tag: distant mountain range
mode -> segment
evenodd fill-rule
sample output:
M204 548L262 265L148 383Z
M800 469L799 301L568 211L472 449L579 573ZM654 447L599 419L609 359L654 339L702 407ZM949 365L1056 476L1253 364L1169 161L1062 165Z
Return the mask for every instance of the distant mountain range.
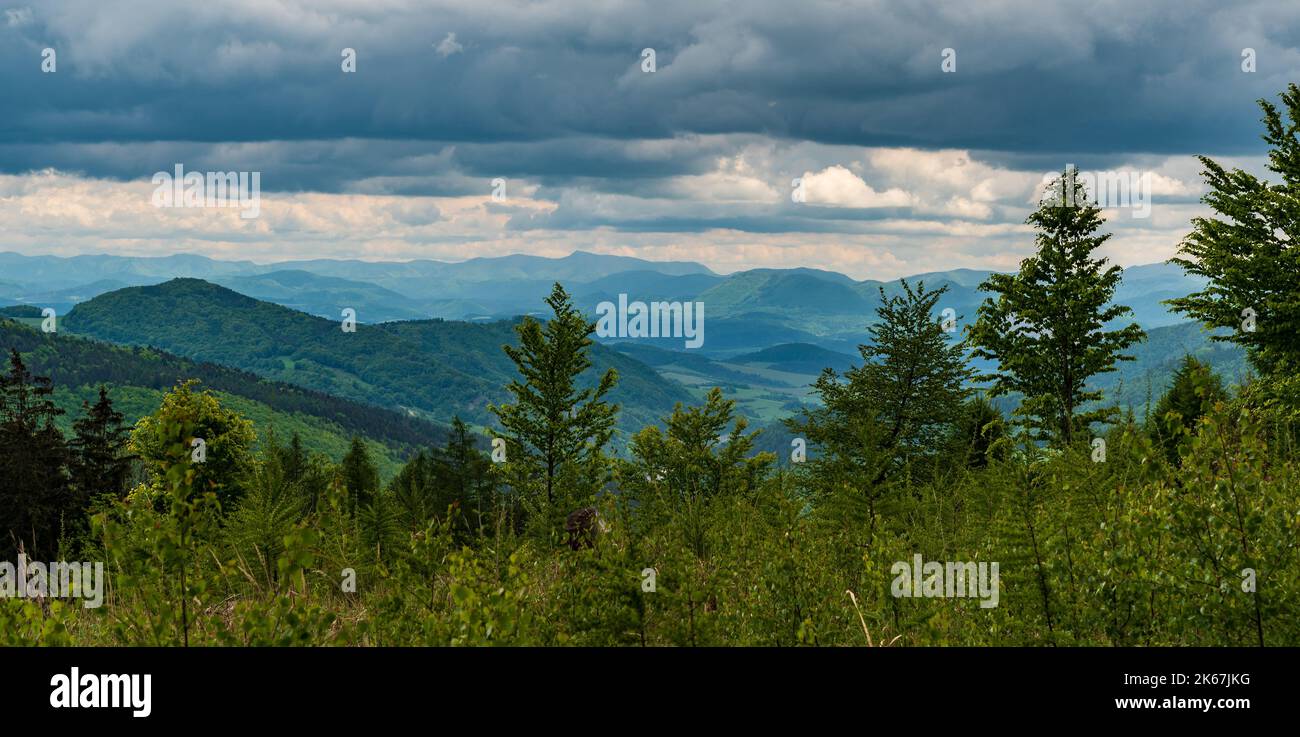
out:
M623 427L629 431L656 421L678 401L693 402L710 386L723 386L751 418L770 423L795 411L808 399L807 387L823 367L843 371L857 362L883 288L886 295L900 291L898 280L856 280L839 273L809 268L755 269L722 276L694 262L664 262L577 252L559 259L517 255L453 263L316 260L259 264L186 255L157 258L106 256L52 257L0 253L0 304L55 308L66 330L120 344L155 346L189 358L223 364L268 378L442 422L458 414L471 423L488 423L487 403L504 399L503 388L514 373L500 346L514 340L513 323L521 315L545 316L544 299L555 281L563 282L579 306L594 316L597 304L627 295L630 300L704 303L707 339L699 349L684 352L681 338L608 339L592 353L598 367L616 366L623 378L616 400L624 405ZM1147 344L1136 349L1137 360L1097 379L1097 385L1123 404L1136 405L1161 392L1183 352L1197 353L1233 379L1244 371L1244 358L1235 346L1209 343L1208 335L1161 303L1200 289L1204 283L1167 263L1128 267L1115 297L1151 335ZM936 310L954 309L960 327L971 321L985 295L977 289L992 271L958 269L906 277L931 289L948 288ZM362 324L353 335L339 331L343 309L352 308Z
M416 417L445 422L458 415L470 423L485 424L491 421L488 404L507 400L505 387L515 376L515 369L501 346L517 343L513 322L477 323L429 320L356 325L355 332L344 332L340 319L328 319L253 298L199 279L182 278L151 286L128 288L105 294L78 305L62 319L59 330L117 344L156 347L196 360L237 367L266 378L401 411ZM658 420L678 402L693 399L683 386L667 380L639 361L597 344L590 353L594 364L587 377L594 382L597 372L613 366L621 377L611 399L624 407L620 418L631 431Z
M198 278L217 283L248 284L240 279L284 272L297 272L331 278L313 282L299 275L277 275L270 280L255 282L265 288L278 284L296 295L313 288L327 294L334 289L384 288L384 298L412 300L421 304L466 303L465 314L423 314L419 317L466 317L473 311L520 315L519 307L535 312L555 281L579 283L602 279L614 274L640 271L673 276L690 274L715 276L708 268L693 262L656 262L630 257L601 255L578 251L562 258L515 255L450 263L423 259L405 262L373 262L354 260L309 260L259 264L249 261L224 261L191 254L162 257L135 257L106 255L60 256L27 256L12 252L0 252L0 301L33 303L43 299L70 305L121 287L150 285L175 278ZM512 284L510 292L500 292L501 284ZM380 321L363 315L362 321Z
M804 268L747 270L724 276L694 262L661 262L580 252L559 259L516 255L449 263L433 261L387 262L320 260L258 264L248 261L223 261L187 254L156 258L112 256L54 257L0 253L0 304L33 304L65 313L74 305L121 288L156 284L174 278L199 278L256 298L333 319L346 307L354 309L361 323L438 318L489 322L525 314L541 314L543 302L555 280L564 283L579 305L593 314L597 304L626 293L631 300L704 302L713 331L702 351L718 354L743 353L788 342L807 342L832 350L852 352L866 323L873 318L880 287L890 294L898 290L898 281L856 280L835 272ZM1184 322L1161 302L1199 289L1204 283L1168 263L1129 267L1116 299L1134 309L1136 321L1148 328ZM908 277L909 281L925 281L930 288L949 287L942 304L969 319L982 298L976 287L992 272L960 269Z

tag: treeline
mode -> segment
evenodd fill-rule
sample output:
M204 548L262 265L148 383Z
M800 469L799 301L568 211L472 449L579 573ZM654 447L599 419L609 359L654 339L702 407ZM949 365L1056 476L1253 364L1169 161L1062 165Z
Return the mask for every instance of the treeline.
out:
M36 560L49 560L65 548L59 544L86 532L90 506L97 499L117 500L125 493L130 471L130 457L126 454L123 418L113 408L105 390L101 388L98 401L92 406L84 402L82 416L73 423L73 436L66 439L53 421L64 412L51 401L53 389L49 378L32 376L17 350L10 351L7 371L0 378L0 529L8 549L23 552Z
M1148 418L1110 406L1089 380L1115 369L1144 334L1112 300L1121 272L1096 254L1105 241L1100 213L1089 200L1068 169L1032 216L1037 248L1015 274L993 275L981 288L989 294L958 343L933 315L945 291L907 283L883 299L856 368L824 372L814 387L821 403L787 422L796 436L789 468L754 447L757 435L718 389L634 434L624 458L609 452L620 408L609 399L621 377L612 368L590 379L593 328L558 283L547 300L551 319L519 322L516 344L503 347L516 372L495 417L491 452L481 450L459 420L446 442L420 452L390 483L382 485L360 439L338 463L270 440L256 453L252 425L191 384L180 384L110 457L137 457L142 477L129 490L92 505L88 532L69 544L89 559L106 561L114 582L103 611L0 600L0 636L15 642L112 644L755 645L1295 645L1300 643L1300 454L1298 450L1300 277L1289 214L1300 201L1300 88L1283 94L1288 123L1263 102L1277 185L1206 162L1213 216L1195 221L1178 261L1209 284L1173 305L1246 349L1257 378L1233 387L1189 356ZM999 564L996 600L975 600L926 583L921 597L900 593L894 567L917 560ZM15 464L46 457L48 409L27 410L18 426L33 438ZM7 406L36 407L48 383L15 370ZM970 354L995 361L998 370L978 376L967 361ZM998 412L990 398L1020 397L1010 417ZM38 491L48 467L35 462L24 474ZM33 494L32 503L57 507L65 497Z

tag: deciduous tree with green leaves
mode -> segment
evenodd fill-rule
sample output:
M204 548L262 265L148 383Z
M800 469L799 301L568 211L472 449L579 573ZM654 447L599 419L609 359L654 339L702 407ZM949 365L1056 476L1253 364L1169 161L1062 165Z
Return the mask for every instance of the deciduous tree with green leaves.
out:
M1036 227L1037 253L1021 262L1018 274L992 274L979 289L994 293L980 305L976 322L968 330L977 357L997 361L997 370L980 378L991 382L990 397L1018 393L1024 398L1016 412L1036 439L1068 444L1092 423L1112 420L1117 410L1113 408L1081 409L1085 404L1103 399L1102 392L1086 388L1090 378L1113 370L1117 361L1134 360L1121 352L1146 337L1136 322L1118 329L1107 329L1112 322L1132 313L1128 307L1112 303L1113 294L1122 277L1122 268L1093 255L1111 236L1098 232L1103 222L1101 209L1090 202L1085 186L1068 169L1049 185L1048 195L1026 222Z
M1180 256L1171 260L1189 273L1209 280L1202 291L1169 302L1173 308L1212 327L1227 328L1230 332L1213 337L1245 346L1252 365L1273 382L1293 382L1295 396L1300 396L1300 386L1294 386L1300 363L1300 249L1296 244L1300 232L1300 88L1294 82L1282 95L1283 111L1266 100L1260 100L1265 128L1264 140L1270 145L1267 168L1281 178L1273 185L1239 169L1228 170L1208 157L1200 157L1209 191L1201 200L1215 212L1213 216L1193 218L1191 231L1179 247Z
M191 459L198 448L194 441L202 441L201 461L193 462L193 487L197 493L213 492L223 504L239 497L243 492L242 480L252 461L256 434L252 423L234 411L222 406L217 396L208 391L196 391L197 381L191 380L179 384L165 396L161 405L154 414L141 418L131 434L130 450L139 457L152 477L155 493L172 461L173 439L168 433L177 426L190 434L185 439L191 448Z

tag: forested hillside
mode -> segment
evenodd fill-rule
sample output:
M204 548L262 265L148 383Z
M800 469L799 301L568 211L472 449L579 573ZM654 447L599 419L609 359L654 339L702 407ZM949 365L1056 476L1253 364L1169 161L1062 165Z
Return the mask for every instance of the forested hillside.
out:
M74 415L83 400L92 402L99 387L104 385L129 424L157 410L165 393L184 380L197 379L202 387L216 392L228 404L256 422L262 432L275 431L285 440L298 433L306 449L336 457L346 452L354 435L371 440L383 476L391 476L414 449L444 441L448 427L396 412L283 383L268 381L250 373L214 364L191 361L155 349L118 346L57 333L49 334L19 323L0 319L0 351L18 350L31 372L51 378L56 388L54 400L67 413L57 419L61 429L69 430Z
M119 290L78 305L61 323L66 331L120 344L158 347L192 358L236 367L268 378L363 402L400 410L445 423L455 416L480 425L489 420L488 403L499 401L512 368L501 347L516 340L512 323L476 324L435 320L356 325L355 332L344 332L341 305L338 320L330 320L257 300L198 279L178 279L160 285ZM597 368L616 368L622 380L612 399L623 406L624 427L636 428L671 409L675 402L690 399L685 390L637 361L599 345L592 350Z

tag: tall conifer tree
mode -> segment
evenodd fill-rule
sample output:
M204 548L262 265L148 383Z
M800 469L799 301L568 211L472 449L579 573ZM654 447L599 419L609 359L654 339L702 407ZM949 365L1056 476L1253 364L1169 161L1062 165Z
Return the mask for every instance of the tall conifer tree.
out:
M979 288L995 293L982 303L969 335L976 356L998 362L998 370L981 378L992 381L990 396L1018 393L1024 398L1017 412L1036 437L1068 444L1091 423L1110 420L1117 410L1104 408L1082 411L1083 405L1102 399L1102 393L1086 386L1091 377L1114 370L1115 362L1134 359L1120 352L1146 337L1136 322L1119 329L1107 329L1112 322L1133 312L1129 307L1111 303L1123 269L1093 255L1111 236L1097 233L1102 223L1101 209L1090 202L1085 187L1069 168L1049 186L1048 195L1027 221L1036 228L1037 254L1022 261L1018 274L992 274Z
M17 350L13 349L10 356L10 370L0 377L0 535L3 539L0 543L12 550L20 542L29 556L47 558L56 552L64 518L77 519L85 510L74 505L66 473L68 455L65 440L54 424L54 418L64 413L52 401L53 388L49 377L32 377Z
M546 301L554 313L545 326L528 316L516 327L520 345L502 347L516 366L520 376L506 387L515 401L490 407L512 442L509 452L511 483L517 488L533 477L539 478L548 506L555 502L557 481L565 471L589 487L598 487L604 480L597 477L604 448L612 437L618 406L605 401L618 380L617 372L611 367L591 387L579 388L579 378L592 364L588 354L596 324L583 317L562 286L557 282ZM582 496L584 490L571 490Z

